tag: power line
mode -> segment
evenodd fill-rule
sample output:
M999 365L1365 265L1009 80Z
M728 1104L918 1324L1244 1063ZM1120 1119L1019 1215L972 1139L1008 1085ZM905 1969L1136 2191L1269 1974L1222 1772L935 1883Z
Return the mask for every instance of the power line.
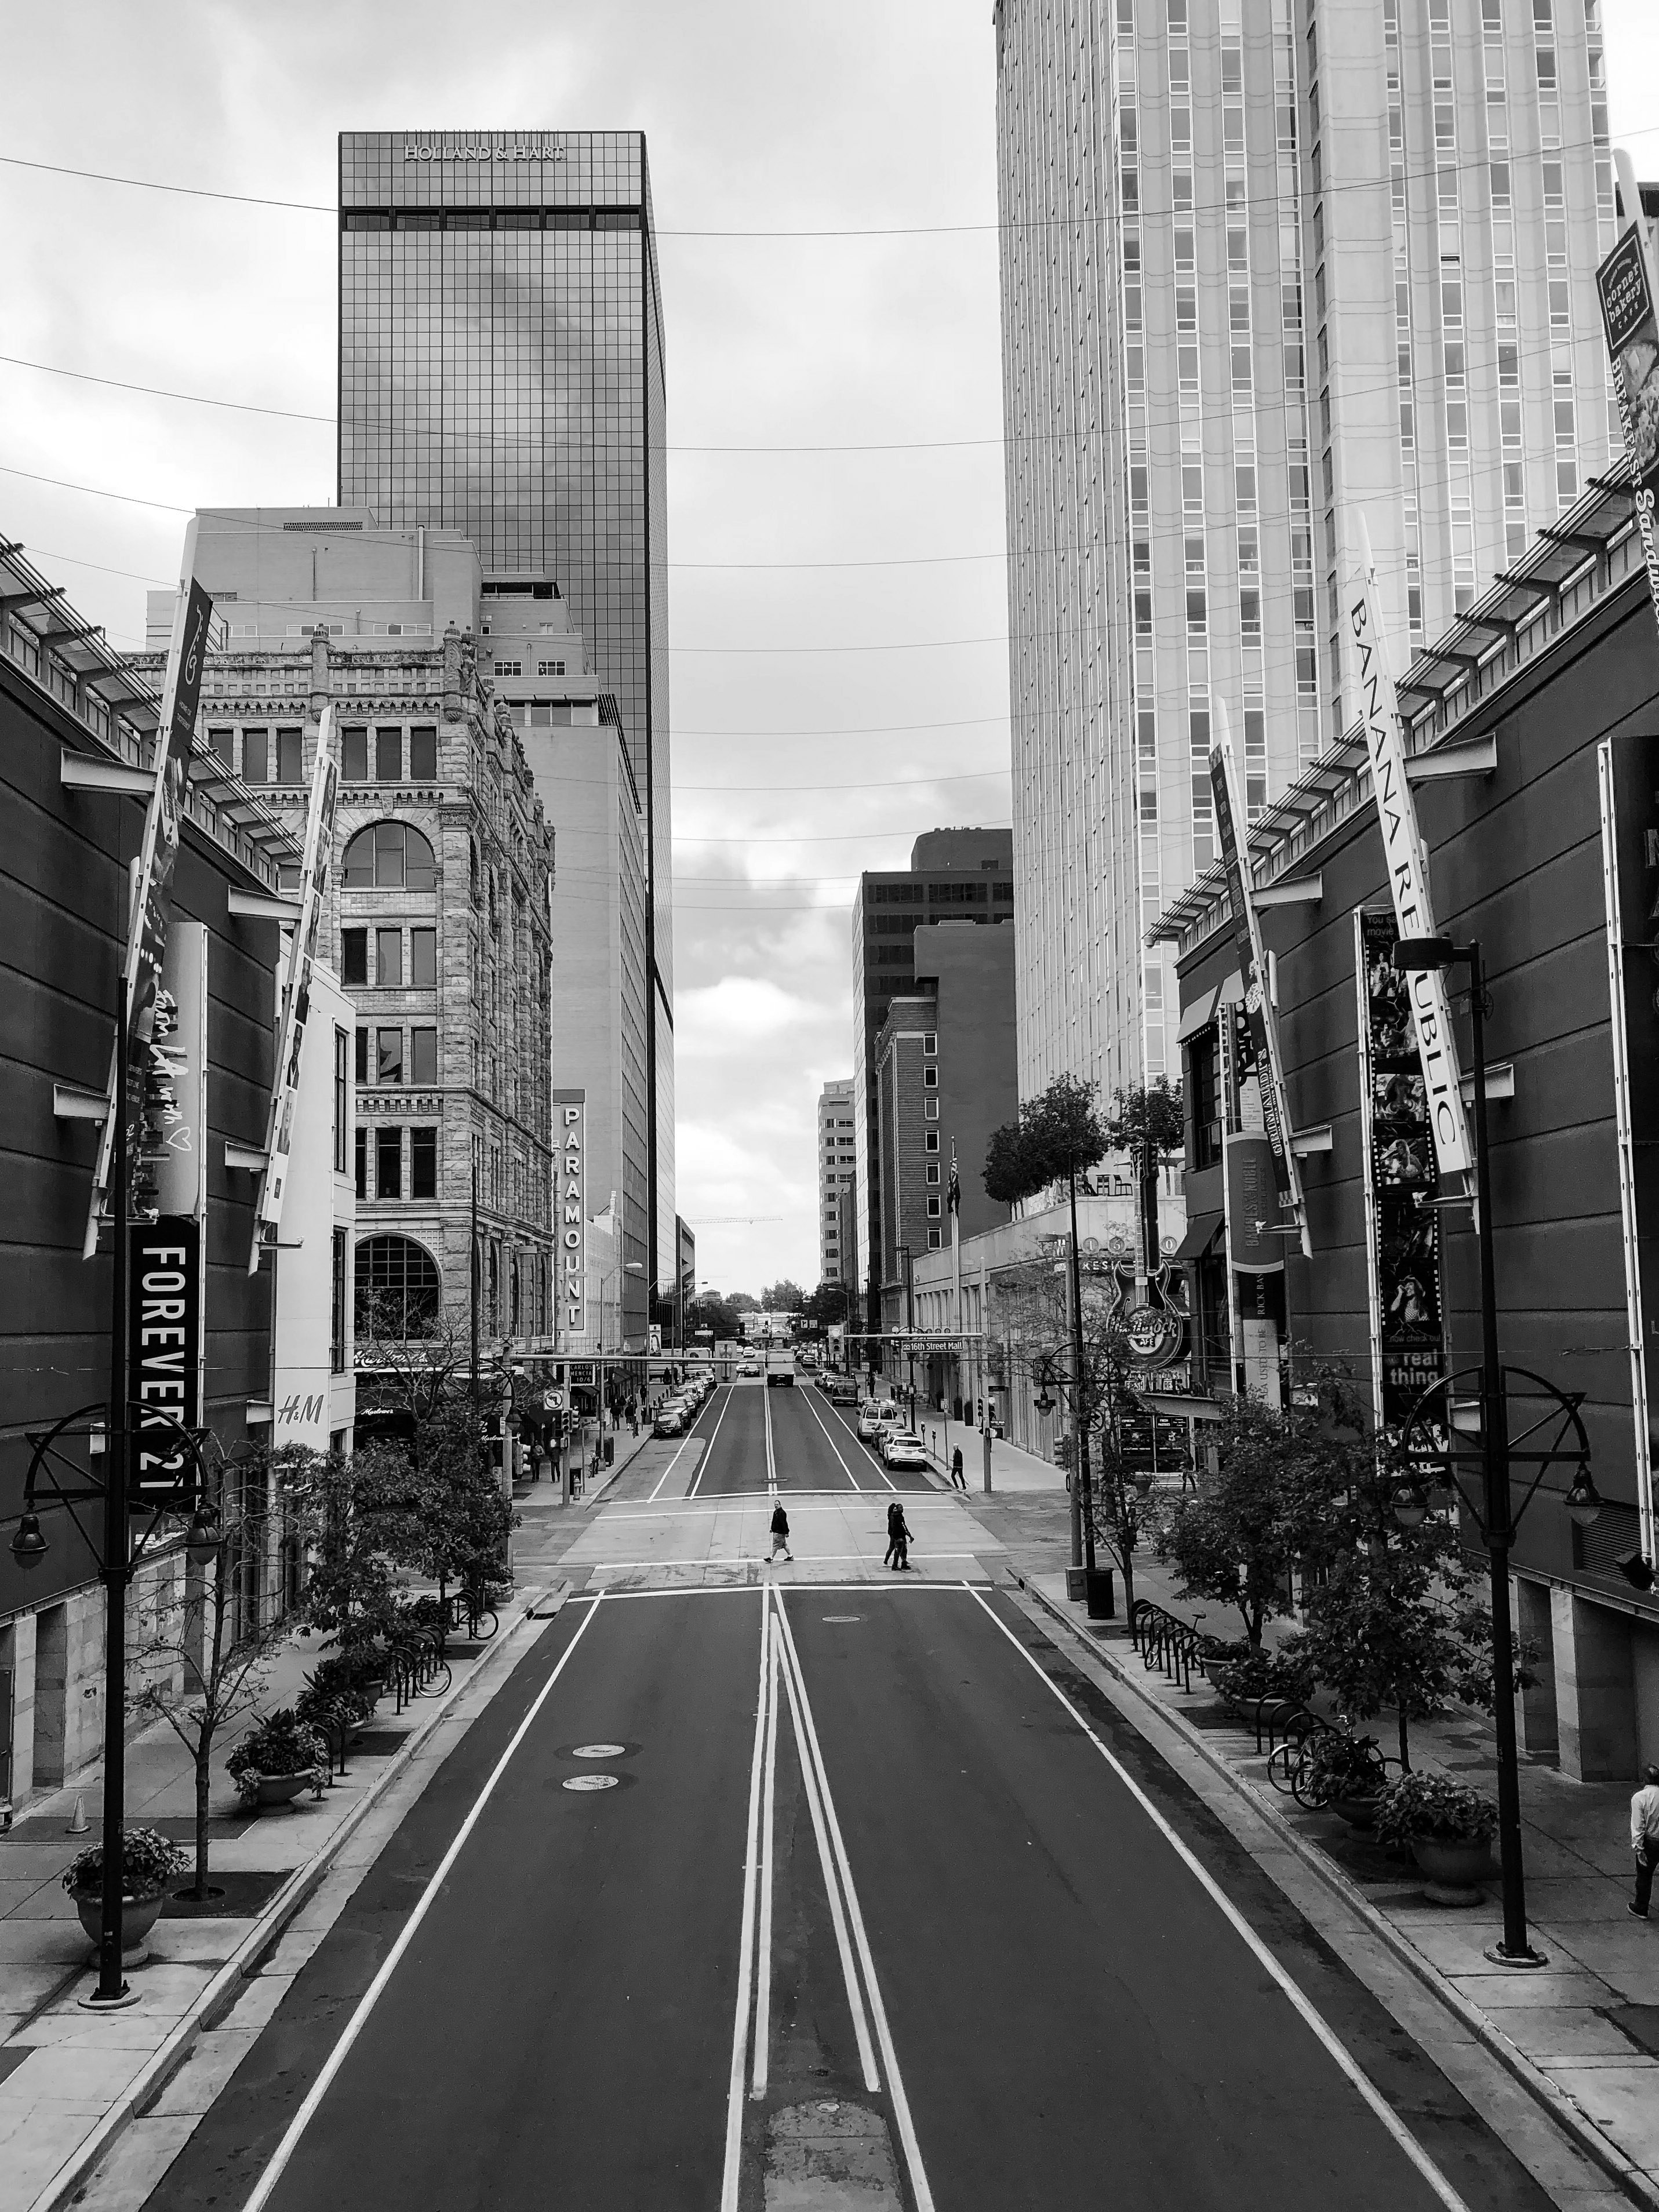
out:
M708 240L893 238L983 235L1045 230L1098 228L1118 219L1112 210L1097 215L1002 218L989 222L930 224L748 228L688 228L653 226L655 238ZM125 176L0 155L0 163L31 171L188 198L336 216L342 211L336 204L303 202ZM1426 183L1448 172L1473 175L1490 167L1488 158L1402 170L1402 181ZM1511 167L1531 159L1559 158L1574 153L1606 151L1592 139L1567 141L1559 147L1509 156ZM1251 194L1241 204L1245 210L1302 206L1305 195L1294 191ZM1391 176L1325 185L1322 195L1389 189ZM1620 131L1621 142L1654 137L1659 125ZM1226 208L1228 217L1239 212L1239 204Z

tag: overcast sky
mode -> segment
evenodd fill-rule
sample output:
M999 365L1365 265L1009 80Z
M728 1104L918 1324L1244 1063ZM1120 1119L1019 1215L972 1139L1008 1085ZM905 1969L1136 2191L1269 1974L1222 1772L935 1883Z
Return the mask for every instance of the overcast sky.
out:
M724 1291L817 1278L815 1101L822 1081L852 1071L848 905L860 868L902 865L919 830L1009 819L991 7L933 0L497 1L486 11L419 0L66 3L10 15L0 98L0 149L9 156L332 207L341 128L641 128L647 133L666 301L670 446L876 446L945 441L932 451L676 452L669 472L676 829L679 1207L698 1232L699 1273ZM121 645L142 644L144 587L175 576L185 511L199 505L331 501L335 488L336 239L329 215L225 204L0 167L0 233L7 239L5 351L25 361L325 418L300 421L161 399L0 363L0 524ZM1613 138L1627 140L1644 175L1659 173L1659 11L1651 0L1605 0Z

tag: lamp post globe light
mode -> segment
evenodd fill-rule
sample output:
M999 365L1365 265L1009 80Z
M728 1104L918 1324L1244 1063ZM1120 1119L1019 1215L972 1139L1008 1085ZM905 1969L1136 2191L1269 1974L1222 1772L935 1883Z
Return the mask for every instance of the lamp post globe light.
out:
M1574 1522L1588 1526L1602 1510L1589 1469L1588 1440L1579 1413L1584 1394L1565 1394L1530 1370L1506 1368L1499 1358L1484 1030L1486 1003L1479 940L1462 945L1437 936L1400 939L1394 947L1394 965L1407 975L1462 965L1468 970L1475 1147L1474 1206L1479 1260L1481 1357L1479 1369L1439 1379L1421 1394L1406 1419L1401 1447L1428 1479L1402 1480L1391 1498L1394 1518L1405 1529L1422 1525L1429 1510L1428 1480L1448 1481L1459 1492L1486 1545L1489 1560L1504 1934L1486 1955L1498 1965L1536 1968L1547 1961L1528 1939L1520 1813L1509 1560L1517 1527L1550 1466L1571 1458L1577 1471L1562 1502ZM1464 1491L1456 1474L1460 1463L1479 1468L1481 1486L1478 1500ZM1515 1464L1535 1470L1517 1509L1510 1493ZM1479 1376L1474 1405L1455 1395L1459 1381ZM1511 1434L1511 1401L1528 1409L1526 1425Z

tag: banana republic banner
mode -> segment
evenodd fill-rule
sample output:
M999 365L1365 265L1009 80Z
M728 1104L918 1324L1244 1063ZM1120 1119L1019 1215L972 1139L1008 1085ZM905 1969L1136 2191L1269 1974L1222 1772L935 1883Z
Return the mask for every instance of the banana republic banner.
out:
M1437 1166L1428 1098L1414 1033L1408 978L1392 963L1397 927L1392 913L1360 911L1355 915L1363 1152L1374 1410L1379 1425L1400 1425L1421 1391L1445 1372L1442 1313L1438 1212L1425 1201L1436 1195Z

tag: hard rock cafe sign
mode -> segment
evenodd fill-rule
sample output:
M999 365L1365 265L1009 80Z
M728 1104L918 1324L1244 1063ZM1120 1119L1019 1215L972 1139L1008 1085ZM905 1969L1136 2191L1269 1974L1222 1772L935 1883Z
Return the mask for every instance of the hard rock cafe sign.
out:
M1130 1263L1120 1263L1112 1268L1112 1307L1106 1322L1109 1340L1127 1364L1138 1370L1153 1370L1168 1367L1182 1356L1187 1347L1188 1316L1176 1302L1170 1289L1170 1269L1168 1263L1159 1263L1141 1284Z

